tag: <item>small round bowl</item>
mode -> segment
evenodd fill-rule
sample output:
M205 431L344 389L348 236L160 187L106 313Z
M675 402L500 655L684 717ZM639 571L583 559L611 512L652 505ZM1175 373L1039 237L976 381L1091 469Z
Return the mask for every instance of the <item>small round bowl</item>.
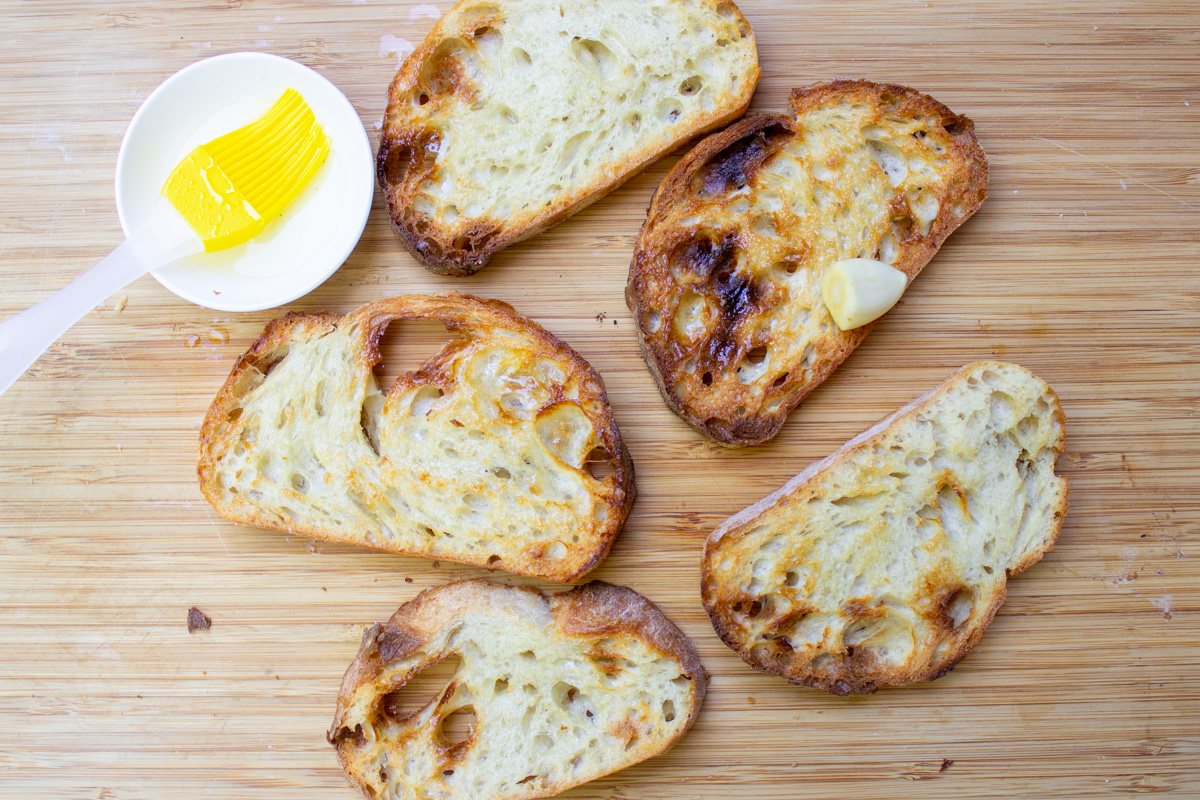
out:
M217 56L194 63L168 78L141 104L125 134L117 160L116 201L120 223L127 236L149 215L171 170L193 148L259 118L288 87L298 90L331 140L329 156L309 186L262 235L229 250L195 255L164 266L150 273L168 290L198 305L222 311L251 311L272 308L296 299L320 285L344 263L361 236L370 211L374 189L373 160L368 136L354 107L334 85L308 67L274 54L246 52Z

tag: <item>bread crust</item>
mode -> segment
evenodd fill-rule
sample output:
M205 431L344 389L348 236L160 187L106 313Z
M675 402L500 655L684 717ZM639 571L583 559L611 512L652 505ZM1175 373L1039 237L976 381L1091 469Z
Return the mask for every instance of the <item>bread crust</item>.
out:
M289 344L303 335L321 336L346 326L361 325L354 369L367 374L382 359L377 344L390 323L404 319L434 320L465 339L449 343L415 371L401 376L389 392L415 385L444 385L453 380L445 365L469 337L492 330L519 332L526 340L533 340L544 355L569 364L582 390L579 402L604 450L612 457L613 475L602 479L608 512L595 529L590 548L578 555L574 554L559 567L533 559L505 559L501 566L508 571L560 582L574 581L598 565L607 553L629 514L637 493L633 463L621 437L600 375L573 349L505 303L457 293L435 295L407 295L380 300L363 306L343 318L327 311L316 314L291 313L270 322L248 351L240 356L206 414L200 430L200 455L197 472L202 493L222 516L234 522L402 554L439 558L493 569L497 567L486 554L406 547L385 537L368 541L359 534L328 527L317 528L251 503L243 494L231 494L223 490L218 475L221 460L235 443L238 428L229 418L247 392L247 381L267 374L286 354Z
M987 194L988 165L969 118L958 115L933 98L906 87L865 81L838 80L792 91L792 115L774 114L748 117L701 141L673 168L655 194L636 244L625 297L637 325L642 355L668 407L698 432L726 446L743 446L767 441L776 435L792 410L836 369L876 326L875 322L844 332L830 322L826 331L810 337L810 351L797 353L784 367L771 367L782 376L758 389L740 385L737 379L721 381L766 341L778 353L780 340L762 338L766 319L791 298L765 273L747 274L747 268L736 263L736 254L760 246L746 224L731 230L719 219L732 213L735 224L755 211L731 212L724 210L745 194L737 188L748 184L771 157L805 135L800 121L815 110L838 101L868 104L898 116L934 118L947 133L958 177L940 200L940 211L926 234L915 228L899 243L899 258L891 265L913 280L935 254L946 238L981 206ZM707 322L699 340L687 344L671 332L679 298L686 290L715 297L721 309L717 319ZM799 254L789 270L807 267L811 241L801 239L791 242ZM696 269L700 262L701 283L683 289L677 276ZM700 385L694 375L708 374L711 382ZM707 230L706 224L722 229L717 234ZM697 257L696 242L706 245ZM894 204L893 213L909 212ZM821 306L819 297L806 299Z
M552 595L531 587L503 586L480 580L467 580L429 588L401 606L385 624L367 627L359 652L343 678L332 726L327 735L349 780L369 797L376 795L358 768L356 749L364 740L364 716L369 706L422 670L448 656L434 645L438 652L424 655L395 674L389 673L389 666L431 646L440 635L477 609L504 609L515 615L547 615L555 637L586 640L635 639L678 664L681 673L690 679L691 697L686 718L667 742L644 741L629 751L629 759L603 773L551 785L537 784L516 787L496 800L520 800L548 796L667 751L675 744L695 722L705 695L709 676L700 663L692 643L650 600L626 587L595 581ZM437 700L438 710L451 693L449 689Z
M760 75L751 27L730 0L700 0L710 6L731 9L733 23L745 32L756 58L735 93L710 111L696 116L693 122L643 148L626 154L611 170L590 181L561 190L546 204L525 213L513 213L502 219L479 217L466 228L444 227L440 220L413 208L420 184L435 177L439 152L443 144L441 134L410 113L412 93L433 80L438 86L424 95L448 94L464 105L475 101L475 88L467 75L450 60L437 60L439 46L453 38L473 47L478 33L500 24L502 3L484 5L494 13L477 13L481 5L470 0L461 0L436 22L423 41L406 59L389 86L387 108L376 163L377 178L387 204L390 222L402 245L423 266L436 274L465 277L479 270L499 250L542 232L592 204L681 144L740 117L749 104Z
M793 684L816 688L838 695L872 692L881 687L935 680L952 670L976 645L1006 598L1007 578L1018 575L1052 551L1068 509L1068 479L1054 475L1060 486L1046 536L1003 571L1003 577L981 610L972 614L966 630L953 630L946 607L957 592L952 586L941 600L952 645L927 662L898 667L868 658L845 657L833 668L815 669L812 660L797 651L784 652L756 650L744 638L742 628L735 619L730 587L722 585L716 565L718 554L724 547L751 534L765 514L820 493L829 475L850 461L856 453L872 449L897 426L933 405L968 377L990 369L1009 369L1011 365L993 361L979 361L963 366L939 386L911 402L858 435L829 456L815 462L786 482L781 488L725 520L709 535L704 548L701 584L702 601L719 638L757 671L776 674ZM1050 400L1048 412L1057 435L1051 445L1051 469L1065 448L1065 415L1054 391L1044 384L1045 396Z

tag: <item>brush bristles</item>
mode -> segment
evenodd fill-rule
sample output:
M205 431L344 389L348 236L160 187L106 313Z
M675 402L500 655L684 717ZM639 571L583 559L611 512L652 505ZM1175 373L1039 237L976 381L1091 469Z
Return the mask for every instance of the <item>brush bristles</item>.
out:
M238 191L261 217L268 220L280 213L306 185L328 154L329 141L309 107L296 90L288 89L267 113L254 122L210 142L204 148Z

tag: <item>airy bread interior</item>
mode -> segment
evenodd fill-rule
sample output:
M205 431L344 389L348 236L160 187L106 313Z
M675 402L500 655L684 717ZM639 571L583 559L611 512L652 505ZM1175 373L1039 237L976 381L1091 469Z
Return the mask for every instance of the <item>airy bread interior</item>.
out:
M653 605L629 589L596 583L548 598L535 591L472 581L433 588L401 608L387 625L368 629L358 657L347 673L330 737L350 778L372 798L493 798L505 800L546 796L638 762L669 748L691 726L704 696L706 677L689 642ZM400 690L420 672L448 662L457 662L425 694L414 698Z
M673 145L736 116L748 102L759 76L752 30L732 3L709 0L611 0L575 4L561 0L513 0L474 2L467 0L451 9L404 64L391 88L380 152L380 175L399 233L428 267L455 273L474 272L495 249L539 230L596 198Z
M711 536L704 555L703 599L719 635L750 664L800 683L842 694L937 677L951 668L976 643L1004 599L1007 577L1026 569L1052 547L1066 511L1067 481L1053 472L1064 445L1064 417L1051 389L1021 366L982 361L964 368L929 396L904 409L792 479L785 487L722 524Z
M454 560L562 581L573 579L599 563L623 523L633 499L633 468L618 434L599 375L571 349L505 305L459 295L393 298L365 306L345 318L292 316L272 324L252 350L241 359L209 413L202 431L201 486L218 511L232 520L387 550ZM382 390L371 368L381 359L375 344L390 323L405 319L428 319L443 322L454 336L440 353Z
M851 258L877 259L914 278L949 234L976 211L987 193L987 165L970 123L931 98L907 88L856 81L838 81L793 91L793 116L750 117L705 140L674 168L656 195L635 251L627 296L636 319L647 360L669 405L695 428L725 444L750 444L772 438L801 399L821 383L871 330L871 325L846 331L839 330L821 297L821 279L832 263Z

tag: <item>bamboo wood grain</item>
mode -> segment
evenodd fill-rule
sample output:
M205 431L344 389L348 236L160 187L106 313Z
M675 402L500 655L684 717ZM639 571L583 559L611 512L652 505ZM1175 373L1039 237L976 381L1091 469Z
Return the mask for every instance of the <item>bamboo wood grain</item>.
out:
M1200 179L1200 9L1193 0L1040 2L883 0L867 3L744 0L740 6L758 33L763 79L751 110L782 110L791 87L838 76L908 83L974 119L991 163L991 199L952 239L875 332L766 446L730 452L701 440L665 409L641 361L622 294L632 245L652 193L679 154L664 160L576 218L503 254L471 279L438 278L417 267L393 238L378 198L361 245L331 281L289 309L344 311L394 293L456 289L505 300L564 338L601 371L638 471L639 498L625 530L595 577L630 585L652 598L692 637L714 680L697 727L669 754L567 793L566 798L911 798L1200 796ZM198 422L234 360L275 313L227 314L195 308L144 278L69 331L0 401L0 797L37 799L354 798L323 738L340 678L367 623L383 619L422 588L483 571L387 555L232 525L217 518L200 496L194 476ZM1071 510L1054 553L1010 584L1009 599L978 648L952 674L934 683L845 700L753 673L716 639L698 601L699 548L712 527L968 361L991 356L1023 363L1056 387L1067 413ZM416 44L448 2L197 0L167 3L0 0L7 35L0 66L0 318L30 305L103 256L122 239L111 196L117 146L135 108L167 75L202 57L238 50L274 51L312 66L345 90L373 134L397 60L394 37ZM212 616L212 630L187 634L189 606Z

